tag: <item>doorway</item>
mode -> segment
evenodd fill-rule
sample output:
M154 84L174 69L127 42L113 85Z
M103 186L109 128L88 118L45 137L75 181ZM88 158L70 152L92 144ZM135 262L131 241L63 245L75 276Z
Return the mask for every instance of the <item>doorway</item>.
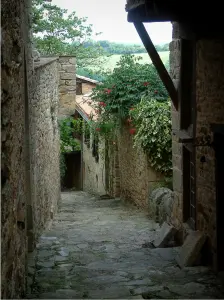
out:
M216 187L216 222L217 244L217 271L223 271L224 269L224 255L223 257L224 249L224 220L223 216L224 208L224 155L223 157L224 149L224 125L222 125L222 130L220 131L214 132L214 138L215 160L215 165Z

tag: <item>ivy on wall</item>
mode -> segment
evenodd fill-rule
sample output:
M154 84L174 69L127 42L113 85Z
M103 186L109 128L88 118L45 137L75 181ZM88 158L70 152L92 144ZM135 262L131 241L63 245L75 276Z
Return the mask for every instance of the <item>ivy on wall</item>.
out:
M81 144L79 140L75 138L75 134L78 133L80 134L82 131L82 120L78 119L77 120L71 117L59 121L60 137L60 169L61 181L63 184L63 179L65 175L66 171L65 154L74 151L81 151Z
M134 147L140 147L147 153L149 158L150 164L154 169L167 176L171 176L172 172L172 140L171 131L172 127L171 118L171 102L169 101L161 102L157 100L147 97L143 97L140 103L136 105L134 109L130 111L131 122L137 128L136 133L134 137Z
M139 59L132 55L123 55L112 74L108 75L105 81L94 89L92 98L95 102L95 109L99 116L97 121L94 125L96 131L103 135L106 139L113 138L117 130L120 130L124 123L129 124L129 133L134 136L134 147L141 147L148 156L151 166L157 171L167 176L171 176L172 164L171 113L171 106L165 88L152 64L139 65Z

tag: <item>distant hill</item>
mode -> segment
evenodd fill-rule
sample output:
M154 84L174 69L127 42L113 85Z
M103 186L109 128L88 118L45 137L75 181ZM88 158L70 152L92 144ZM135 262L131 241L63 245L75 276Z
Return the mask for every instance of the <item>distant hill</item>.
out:
M80 69L81 68L77 69L77 74L83 76L88 77L95 80L102 81L104 80L104 75L100 74L95 68L84 68ZM105 71L108 70L112 71L116 66L116 64L120 59L121 58L121 54L113 54L107 58L104 64L104 69ZM169 69L169 51L160 51L159 54L161 58L167 69ZM138 53L140 54L135 54L135 56L141 56L142 58L143 59L138 62L144 64L148 63L152 63L151 62L149 55L146 53Z
M112 54L133 54L146 53L145 47L143 45L137 44L128 44L111 42L106 40L102 40L97 42L95 41L89 41L83 44L86 47L92 46L97 44L104 49L105 53ZM158 52L169 51L169 43L167 43L166 44L154 45Z

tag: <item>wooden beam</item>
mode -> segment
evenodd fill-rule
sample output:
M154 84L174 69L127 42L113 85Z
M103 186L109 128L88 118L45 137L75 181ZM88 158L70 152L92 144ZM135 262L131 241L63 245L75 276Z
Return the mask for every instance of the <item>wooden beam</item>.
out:
M176 89L171 78L164 65L151 40L143 24L143 23L138 22L134 23L134 24L137 31L153 63L163 83L167 90L176 110L178 109L178 94Z
M177 137L177 141L180 143L185 143L185 144L189 143L193 143L194 139L189 134L186 130L177 130L173 129L172 132L173 135Z

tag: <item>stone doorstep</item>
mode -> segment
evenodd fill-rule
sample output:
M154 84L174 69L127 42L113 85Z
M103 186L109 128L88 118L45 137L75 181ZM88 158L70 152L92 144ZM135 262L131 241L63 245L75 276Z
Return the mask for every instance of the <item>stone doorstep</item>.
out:
M205 234L199 231L190 231L185 240L184 243L180 249L179 253L176 258L176 261L181 268L194 266L195 262L197 262L199 256L202 248L206 240L206 238Z
M176 228L171 225L170 225L166 222L164 222L161 227L158 231L154 241L153 240L153 245L157 248L161 248L167 246L170 241L174 236L177 230L176 229Z

